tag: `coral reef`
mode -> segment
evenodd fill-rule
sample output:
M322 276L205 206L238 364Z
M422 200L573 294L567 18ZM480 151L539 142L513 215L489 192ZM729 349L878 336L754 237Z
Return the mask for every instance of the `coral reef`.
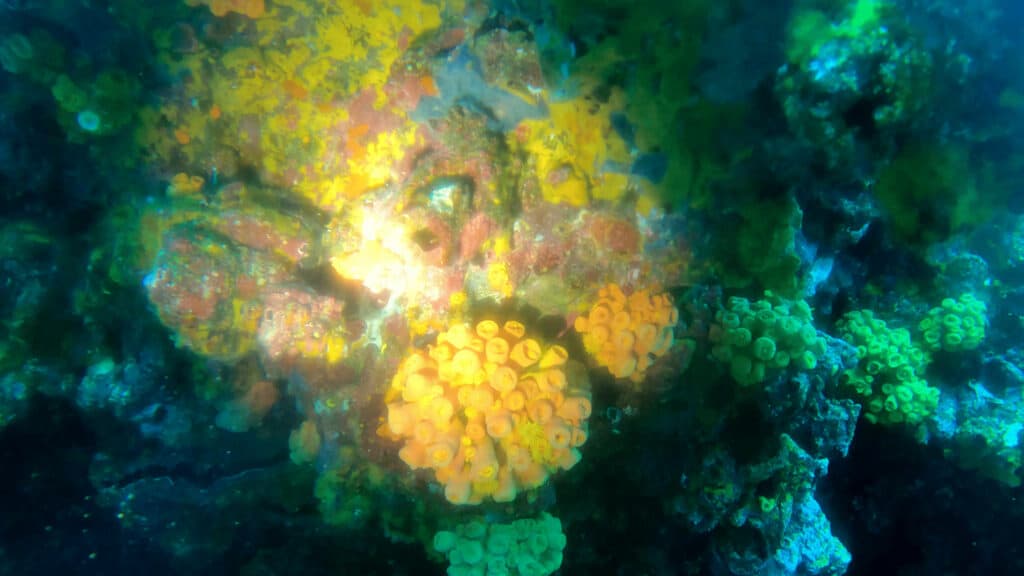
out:
M2 573L275 573L452 574L665 574L1020 573L1024 566L1014 539L1024 524L1012 490L1020 487L1024 349L1023 57L1015 45L1024 11L1007 1L803 0L776 5L755 2L354 0L190 0L158 3L0 0L0 449L6 456L0 498Z

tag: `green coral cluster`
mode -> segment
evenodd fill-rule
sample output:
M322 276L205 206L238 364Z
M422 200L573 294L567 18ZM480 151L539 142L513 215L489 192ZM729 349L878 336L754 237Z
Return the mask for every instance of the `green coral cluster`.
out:
M727 307L716 314L716 322L712 327L709 335L713 344L712 353L714 358L721 362L729 363L731 376L740 384L747 385L763 382L770 370L787 368L792 365L801 370L815 369L819 357L825 353L825 341L819 337L813 323L812 309L804 300L792 301L779 297L770 292L765 292L765 297L754 302L742 297L733 297L729 299Z
M918 326L925 347L932 352L943 350L950 352L972 350L978 347L985 336L985 330L987 309L985 303L975 298L973 294L965 293L955 300L951 298L944 299L940 306L932 308Z
M838 326L842 337L856 347L858 360L857 367L846 370L840 379L841 384L862 400L865 420L885 424L896 424L900 423L919 424L935 412L939 396L939 390L930 386L922 376L930 358L926 352L912 343L909 331L902 328L891 328L868 309L847 313Z
M458 526L454 531L438 531L434 538L434 548L448 558L450 564L447 572L448 576L547 576L560 568L566 541L560 520L546 513L535 519L518 519L509 524L487 524L477 519Z

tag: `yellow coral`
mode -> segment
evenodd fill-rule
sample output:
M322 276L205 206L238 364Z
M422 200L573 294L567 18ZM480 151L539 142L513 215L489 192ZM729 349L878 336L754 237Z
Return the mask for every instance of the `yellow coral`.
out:
M442 9L457 15L463 2L438 2L434 0L390 0L353 2L300 0L278 0L264 4L264 0L185 0L192 6L206 5L218 17L234 11L252 18L243 37L253 40L222 50L210 45L186 54L175 53L164 41L160 59L173 77L188 78L185 97L143 110L136 142L152 159L176 166L184 158L188 172L209 173L212 149L236 151L241 161L255 168L266 181L283 188L291 187L297 194L328 213L339 213L346 201L394 180L394 168L406 151L416 145L416 127L406 120L407 109L387 103L383 87L406 46L416 37L442 25ZM345 144L344 134L336 129L349 120L346 101L368 90L376 108L404 123L384 132L370 134L354 158L341 158L333 152ZM189 146L176 145L175 131L166 131L166 126L178 127L177 142L188 136ZM212 109L218 125L209 127Z
M526 134L525 148L535 164L543 197L547 202L583 206L594 200L615 200L621 198L630 183L626 174L606 170L609 165L627 165L631 162L629 148L612 126L611 114L621 107L621 96L616 92L609 102L597 106L591 99L577 98L569 101L548 103L551 118L523 121L521 134Z
M653 293L648 290L637 290L627 297L618 285L611 284L600 289L596 300L587 314L578 316L574 323L575 330L583 336L584 347L599 365L605 367L615 378L628 379L636 383L642 382L650 365L669 350L673 342L673 329L678 321L678 313L667 294Z
M512 501L520 490L538 487L556 470L570 468L580 459L578 448L586 441L590 406L589 391L578 383L569 384L564 368L568 353L560 346L542 347L538 341L526 337L522 323L511 321L500 326L495 320L484 320L473 326L458 323L439 335L436 343L427 352L416 351L402 362L388 393L386 429L390 436L402 439L400 458L412 468L429 468L445 487L446 499L457 504L476 504L487 498L500 502ZM509 349L518 350L518 361L510 358Z
M204 179L198 176L191 176L185 173L178 173L172 179L166 191L168 196L173 197L192 197L200 194L204 184Z

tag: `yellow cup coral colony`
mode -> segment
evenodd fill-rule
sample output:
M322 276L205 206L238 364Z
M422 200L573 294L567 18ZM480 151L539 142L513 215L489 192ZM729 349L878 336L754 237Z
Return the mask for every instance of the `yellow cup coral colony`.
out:
M577 378L563 346L544 346L540 341L526 336L522 322L483 320L475 325L459 324L440 334L428 352L415 351L401 363L387 397L387 432L404 443L398 456L413 469L432 468L438 481L445 486L445 497L454 504L478 504L488 497L497 502L511 502L519 491L540 487L554 471L572 468L580 459L579 447L586 441L591 404L585 378Z
M586 314L578 316L575 321L575 330L583 335L583 342L587 351L599 365L607 368L611 374L617 378L629 379L636 383L642 382L650 365L669 350L673 342L673 329L678 321L678 312L667 294L652 294L647 290L637 290L627 297L618 285L610 284L599 290L598 298Z

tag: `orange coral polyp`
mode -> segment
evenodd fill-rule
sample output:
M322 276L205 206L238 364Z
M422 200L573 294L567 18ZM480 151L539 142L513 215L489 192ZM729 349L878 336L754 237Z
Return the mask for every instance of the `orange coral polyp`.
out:
M628 297L629 308L634 311L639 311L646 312L652 310L654 307L647 290L638 290Z
M176 196L190 196L200 193L205 182L203 178L198 176L191 176L183 172L176 174L172 179L167 191L169 195Z
M555 449L563 449L569 447L572 437L572 429L563 421L557 418L553 418L546 424L545 428L546 438L551 446Z
M629 313L624 310L616 313L613 317L611 323L611 327L613 331L622 331L629 330L631 325L632 320Z
M446 338L445 340L457 349L462 349L467 347L472 337L472 335L467 325L455 325L446 332Z
M485 425L480 419L474 419L466 424L466 428L465 430L466 436L475 442L479 442L487 437Z
M504 406L508 409L514 412L518 412L522 410L526 403L526 398L524 393L519 390L511 390L504 399Z
M553 345L544 353L539 362L539 367L542 369L554 368L562 366L568 361L568 352L563 346Z
M554 391L548 394L548 398L556 409L564 402L565 397L563 393L559 391Z
M496 478L498 473L498 462L492 442L486 437L476 445L476 452L474 456L470 471L471 480L479 481L482 480L491 480Z
M528 400L535 398L541 394L540 387L537 381L537 375L531 375L521 379L517 387L517 390L522 392Z
M569 397L558 407L557 414L560 417L575 424L577 424L588 419L591 413L591 404L588 399L581 397Z
M621 288L621 287L616 284L610 284L608 287L608 298L614 302L620 303L624 303L626 301L626 297Z
M658 331L657 327L649 323L639 324L635 330L636 338L635 346L639 354L641 349L645 351L650 350L653 346L658 336Z
M418 372L425 369L430 365L430 361L428 357L422 353L414 353L407 358L403 363L404 372L409 373Z
M555 450L552 456L557 465L563 469L568 470L574 467L581 460L581 455L579 451L572 448L565 448L563 449Z
M448 466L454 458L455 452L451 444L446 442L439 442L431 445L427 449L427 458L429 466L435 468L442 468Z
M597 304L591 308L588 318L588 322L591 327L598 325L606 325L611 321L612 313L610 309L605 304Z
M642 354L637 356L637 362L634 374L641 373L645 372L651 365L650 354Z
M469 502L471 495L471 486L468 479L459 478L457 479L453 478L445 485L445 496L448 501L453 504L465 504Z
M513 421L511 413L506 409L501 409L488 412L485 416L485 424L488 435L496 439L501 439L506 437L511 433L513 425Z
M394 403L388 405L387 420L388 428L391 433L397 435L404 435L408 429L413 425L413 418L408 405Z
M555 369L544 372L544 379L549 392L550 393L555 393L565 389L567 385L567 379L564 372L560 370Z
M512 320L504 322L503 331L514 337L515 340L521 339L525 334L525 326L520 322Z
M408 443L399 452L399 458L412 469L417 469L427 467L426 462L426 454L424 448L421 444L413 443Z
M526 368L532 365L538 361L541 355L541 349L539 344L536 340L530 339L525 339L516 343L511 350L509 356L511 361L522 368Z
M499 366L493 372L490 377L490 384L492 388L501 393L505 393L514 390L518 382L518 376L514 370L507 366Z
M444 397L437 397L430 402L429 413L432 421L440 428L445 427L454 415L454 407L449 399Z
M525 467L517 470L516 474L517 478L523 486L529 489L540 487L547 479L549 475L546 469L541 464L531 460Z
M422 445L430 444L434 440L436 432L436 427L428 420L422 420L414 426L413 437L414 441Z
M477 335L486 340L493 338L498 335L500 328L496 321L490 320L485 320L478 323L476 327L476 331Z
M429 394L431 386L431 381L425 375L418 373L413 373L408 376L406 380L402 396L407 402L415 402L423 398Z
M461 383L472 383L478 371L481 370L482 366L478 353L469 349L465 349L457 352L452 359L452 369L455 379Z
M228 13L230 9L230 5L229 0L210 0L209 7L212 14L218 17L223 17Z
M454 382L456 374L451 361L447 360L448 361L442 361L437 363L437 379L443 382Z
M223 17L233 12L240 14L253 19L261 17L265 14L265 0L206 0L205 2L200 0L186 0L186 5L195 6L204 3L208 4L209 10L214 16Z
M572 438L571 443L572 447L577 448L581 446L585 443L588 438L587 432L583 429L578 427L573 429L572 434Z
M599 325L591 328L585 340L585 346L589 352L593 350L592 354L601 349L610 336L610 332L607 326Z
M627 354L619 357L615 360L612 366L610 366L612 374L617 378L628 378L633 375L636 369L637 363L636 357L631 354Z
M487 341L484 350L486 361L496 364L504 364L508 360L510 349L509 343L503 338L496 336Z
M527 469L533 463L529 451L523 447L515 444L510 444L506 450L506 454L509 466L514 471L519 471Z
M469 391L467 399L467 406L479 411L484 412L492 408L494 401L494 396L490 389L485 387L477 387Z
M460 407L468 408L473 409L468 406L469 399L472 388L468 386L459 386L455 390L456 405ZM453 386L457 386L454 382L453 381Z
M614 333L614 334L612 343L616 352L622 354L632 352L633 347L636 339L633 332L626 330L621 330Z
M502 503L513 502L518 492L516 483L512 472L507 468L503 468L499 470L498 479L498 484L492 496L495 502Z
M574 328L577 332L582 333L587 333L589 326L589 321L587 317L581 315L574 318Z
M527 411L530 419L537 423L542 425L547 423L554 416L554 407L550 401L543 399L538 399L530 402L527 408Z
M446 361L451 359L453 355L452 347L446 343L438 343L438 344L430 348L429 355L431 358L438 362Z
M264 0L249 0L244 3L244 9L242 12L247 16L254 19L262 16L265 12L265 4Z

